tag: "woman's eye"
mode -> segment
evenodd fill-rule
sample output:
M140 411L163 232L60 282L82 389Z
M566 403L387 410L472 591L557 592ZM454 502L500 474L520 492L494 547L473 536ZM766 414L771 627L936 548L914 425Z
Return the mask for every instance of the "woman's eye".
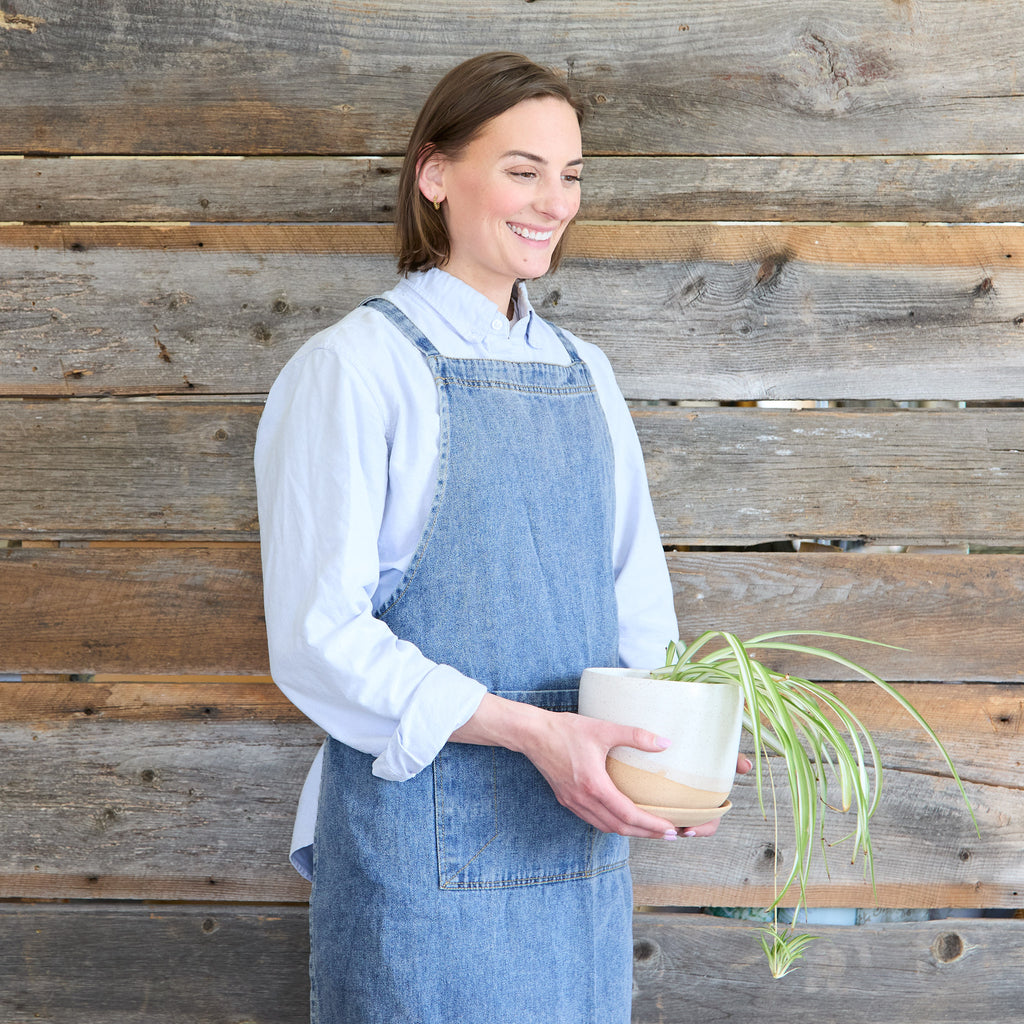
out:
M582 176L578 175L564 175L563 178L564 181L570 184L581 184L582 180Z
M531 180L537 177L537 173L533 171L514 171L510 173L514 176Z

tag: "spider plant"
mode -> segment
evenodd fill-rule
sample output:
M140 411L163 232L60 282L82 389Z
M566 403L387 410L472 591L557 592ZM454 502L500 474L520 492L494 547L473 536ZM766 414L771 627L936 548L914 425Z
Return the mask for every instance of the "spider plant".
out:
M806 890L814 849L819 844L825 853L824 810L855 811L853 830L845 839L853 838L852 863L862 854L865 872L874 886L874 862L868 823L879 805L882 783L881 759L874 738L854 713L826 688L803 678L777 673L752 656L751 651L782 651L828 660L877 685L911 716L938 748L966 803L974 825L979 828L960 777L939 737L907 699L880 677L832 650L797 642L810 636L890 647L872 640L821 631L769 632L745 641L726 631L708 631L686 646L673 643L668 646L665 665L651 673L660 678L738 685L744 694L744 726L752 738L754 763L767 762L769 750L783 758L791 799L795 850L791 871L779 887L777 862L773 922L762 929L761 942L774 978L782 977L803 954L813 936L796 933L793 925L782 931L778 919L778 904L795 882L800 890L792 921L806 903ZM756 789L760 808L767 818L763 780L758 771ZM775 783L768 769L776 834L778 823Z

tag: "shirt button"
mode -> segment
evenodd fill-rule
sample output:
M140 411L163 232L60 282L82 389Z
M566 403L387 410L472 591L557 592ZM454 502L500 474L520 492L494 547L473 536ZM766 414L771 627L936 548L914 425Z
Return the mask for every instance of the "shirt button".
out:
M493 331L502 331L507 324L507 320L497 317L491 321L491 327Z

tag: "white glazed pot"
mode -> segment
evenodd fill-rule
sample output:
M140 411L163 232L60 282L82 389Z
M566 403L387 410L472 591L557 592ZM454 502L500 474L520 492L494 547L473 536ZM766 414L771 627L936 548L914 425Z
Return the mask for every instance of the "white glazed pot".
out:
M647 670L607 668L587 668L580 681L579 710L583 715L646 729L673 742L664 752L649 752L627 747L616 747L609 752L608 771L616 786L637 804L662 809L722 809L733 783L742 728L743 696L739 687L728 684L685 682L651 678Z

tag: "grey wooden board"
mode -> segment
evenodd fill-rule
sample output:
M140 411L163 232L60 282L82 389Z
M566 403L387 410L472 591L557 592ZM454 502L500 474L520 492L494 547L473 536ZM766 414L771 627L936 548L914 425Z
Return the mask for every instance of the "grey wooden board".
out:
M870 539L881 543L982 544L1018 545L1024 537L1024 512L1018 499L1024 486L1024 409L889 410L831 409L687 408L669 407L633 409L662 538L665 544L749 544L793 538ZM0 537L91 538L164 538L253 539L258 531L252 453L261 401L156 399L0 402ZM75 501L68 503L67 488L74 481Z
M956 1024L1006 1024L1019 1019L1019 970L1024 964L1024 926L1013 920L957 920L819 928L804 965L780 983L769 978L751 925L693 914L638 914L634 920L634 1024L709 1024L729 1019L758 1019L803 1024L842 1020L845 1024L906 1024L911 1020ZM231 909L215 904L159 908L102 905L0 906L0 927L6 939L0 950L0 1011L8 1024L27 1024L43 1018L58 1024L225 1024L296 1024L308 1020L306 908L262 905ZM889 972L897 972L899 985L883 982Z
M2 769L2 815L7 863L0 884L3 897L259 900L302 900L309 888L287 861L291 826L302 781L323 737L310 723L220 722L212 715L205 721L123 722L81 715L57 721L1 725L6 738Z
M258 533L252 453L262 402L129 400L124 401L86 400L70 402L0 402L0 421L6 428L0 450L0 489L24 505L0 514L0 520L8 530L60 535L71 525L57 526L59 519L84 515L92 522L85 532L101 537L130 535L223 538L242 536L250 539Z
M194 0L154 9L144 1L35 0L29 12L5 15L0 117L3 151L53 153L400 153L417 109L440 74L462 59L501 45L566 71L587 104L587 149L603 153L999 153L1024 151L1019 39L1024 13L1014 0L977 3L928 0L910 4L866 0L853 4L699 0L682 9L655 0L542 3L526 6L506 0L460 0L446 5L443 19L423 0L383 0L354 10L322 0L299 5L236 0L211 7Z
M1016 545L1024 535L1024 519L1019 501L1024 463L1021 441L1024 419L1022 410L846 410L684 409L635 409L635 415L664 543L746 544L786 537L862 538L890 544L963 542Z
M640 399L748 400L780 399L1008 400L1024 397L1024 229L1019 226L608 224L590 222L573 228L570 257L559 271L529 286L536 310L606 350L625 396ZM14 227L0 228L0 395L70 396L121 393L265 393L288 357L311 335L339 319L366 297L394 285L391 232L382 226Z
M221 905L166 906L99 903L95 905L37 906L0 903L0 1017L8 1024L45 1020L59 1024L285 1024L309 1021L307 908L272 904L234 908Z
M1019 156L790 157L587 157L580 219L622 221L782 220L999 222L1024 220L1024 164ZM0 158L0 209L4 220L31 222L102 221L181 221L199 223L265 222L312 223L393 221L400 157L199 157L137 158L72 157L68 158Z
M818 935L801 966L779 982L770 979L753 925L697 915L637 915L634 925L635 972L634 1023L639 1024L708 1024L739 1020L815 1024L838 1022L845 1024L1007 1024L1021 1020L1019 980L1024 961L1024 922L1009 920L955 920L809 929Z
M111 897L141 899L293 900L306 898L307 886L287 863L287 846L300 783L321 739L320 731L281 705L269 686L265 708L252 707L252 687L241 688L242 707L236 710L225 686L213 687L201 705L201 684L125 685L90 683L55 686L52 704L46 700L47 684L7 684L1 686L8 719L0 724L0 825L6 841L0 851L0 898ZM1013 687L908 687L905 692L946 741L965 778L981 831L976 835L960 795L927 738L873 697L872 687L846 685L841 694L876 733L887 771L884 800L872 823L878 883L874 893L846 847L839 847L812 874L810 905L963 906L1024 906L1024 842L1016 762L1021 707ZM689 842L635 841L632 848L637 903L665 905L765 905L774 897L770 851L778 846L786 863L789 829L783 824L778 838L758 810L753 779L745 776L732 790L733 804L714 839ZM827 834L834 841L848 830L843 818L831 818ZM161 697L148 702L138 694L148 688ZM71 689L82 693L78 705L70 700Z

